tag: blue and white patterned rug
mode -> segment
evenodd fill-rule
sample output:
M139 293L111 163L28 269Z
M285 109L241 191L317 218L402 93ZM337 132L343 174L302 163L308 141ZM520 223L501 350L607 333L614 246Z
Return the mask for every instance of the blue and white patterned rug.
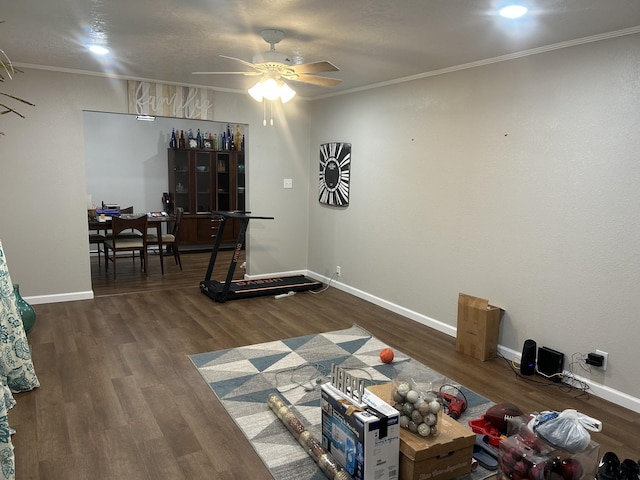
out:
M399 366L419 369L434 378L439 374L394 349L395 357L393 364L380 363L379 353L386 345L361 327L355 325L348 329L193 355L189 357L204 379L257 452L276 480L327 480L324 474L268 406L267 397L275 392L290 406L297 417L317 439L321 439L320 384L328 381L333 363L351 371L352 376L363 378L372 384L391 382ZM491 404L488 400L461 386L468 403L468 409L459 421L466 425L467 420L479 417ZM487 475L474 475L473 478L482 478Z

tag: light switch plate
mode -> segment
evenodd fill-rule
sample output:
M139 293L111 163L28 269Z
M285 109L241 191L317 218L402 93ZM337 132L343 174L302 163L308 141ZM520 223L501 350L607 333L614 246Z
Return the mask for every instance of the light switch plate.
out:
M283 187L286 189L291 189L292 187L292 179L287 179L286 177L283 181Z

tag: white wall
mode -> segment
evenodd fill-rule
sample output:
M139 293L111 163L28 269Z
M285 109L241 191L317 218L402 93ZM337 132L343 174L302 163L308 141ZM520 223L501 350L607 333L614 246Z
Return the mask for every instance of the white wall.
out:
M86 189L92 201L99 209L103 201L107 204L118 204L123 208L133 206L135 212L139 213L162 210L164 206L162 202L162 192L168 192L168 175L167 154L172 128L180 135L181 130L187 133L190 128L195 135L199 129L202 134L211 133L221 134L227 127L227 123L199 120L156 117L154 122L137 120L135 114L121 114L85 111L83 115L85 169ZM249 138L248 126L242 126L243 130Z
M85 170L83 138L83 110L123 113L127 110L126 81L24 68L24 73L3 84L3 90L32 101L37 106L20 108L27 118L2 116L2 129L7 135L0 138L0 233L13 281L21 285L21 294L33 303L56 300L92 297L86 223L86 194ZM214 102L214 121L247 124L251 127L251 140L247 146L249 206L256 215L274 216L276 220L251 223L249 235L248 273L257 275L277 271L297 270L305 267L307 255L308 141L309 121L306 101L291 102L274 111L275 126L262 127L262 107L245 94L216 92ZM283 190L283 178L292 178L294 186L291 190Z
M310 199L309 270L329 277L337 264L342 270L340 281L375 298L410 310L423 317L455 328L458 292L481 296L506 309L501 326L500 344L519 353L526 338L566 353L568 368L573 353L600 349L610 353L607 375L593 374L590 379L640 398L640 384L637 379L640 297L640 160L640 34L576 47L312 102L310 189L317 189L318 145L332 141L352 142L350 206L344 210L327 208Z

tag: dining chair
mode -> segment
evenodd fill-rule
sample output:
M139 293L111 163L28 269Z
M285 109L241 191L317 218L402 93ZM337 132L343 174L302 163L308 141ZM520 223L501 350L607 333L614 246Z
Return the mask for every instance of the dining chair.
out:
M176 216L171 233L164 234L161 236L163 248L158 248L160 259L162 275L164 272L164 263L163 258L164 254L163 249L166 246L170 247L174 257L175 263L182 269L181 261L178 243L178 236L183 212L183 208L178 207L176 210ZM154 234L147 234L147 244L150 246L159 246L159 242L158 235Z
M112 218L111 229L111 236L105 239L105 257L106 271L108 272L109 261L113 262L114 280L116 277L116 259L119 252L132 252L134 257L136 252L140 252L142 271L147 275L147 239L146 234L148 226L148 219L146 214L135 217L122 216ZM130 232L134 232L135 236L132 236Z
M101 264L101 256L104 250L104 243L106 239L105 235L98 231L95 233L89 233L88 238L90 246L96 243L98 250L98 259L99 267Z
M126 236L130 237L137 238L142 235L137 232L135 232L132 230L120 233L120 236ZM125 214L129 215L134 214L134 206L130 206L125 208L120 209L120 214L125 215ZM112 236L112 231L105 231L105 239L110 239ZM132 255L133 262L135 262L135 255L136 254ZM106 252L105 255L106 258Z

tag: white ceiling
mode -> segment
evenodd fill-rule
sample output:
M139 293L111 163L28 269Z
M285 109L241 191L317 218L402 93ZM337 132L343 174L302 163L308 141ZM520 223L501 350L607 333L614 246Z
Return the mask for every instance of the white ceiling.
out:
M58 69L73 71L114 73L123 77L244 91L255 82L255 77L219 75L215 76L192 75L193 71L237 71L245 68L239 63L218 56L222 54L251 61L254 54L268 50L269 46L260 38L260 31L268 27L284 30L287 36L275 48L281 53L302 57L303 63L329 59L341 71L325 75L342 79L340 86L329 89L290 82L302 97L311 98L484 61L531 50L570 45L600 38L640 32L640 0L521 0L529 9L528 15L518 20L508 20L497 15L497 9L506 3L502 0L116 0L4 0L0 12L0 46L18 66ZM106 42L113 52L99 60L85 49L84 45L92 40Z

